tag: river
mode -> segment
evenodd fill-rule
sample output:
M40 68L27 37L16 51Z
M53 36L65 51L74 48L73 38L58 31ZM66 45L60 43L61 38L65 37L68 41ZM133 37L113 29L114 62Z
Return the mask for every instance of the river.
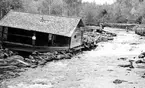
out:
M112 41L104 42L99 43L97 48L94 50L89 51L85 51L78 55L73 57L73 58L67 60L55 61L49 63L43 67L38 67L34 69L29 69L25 72L21 73L19 77L13 79L7 80L6 84L8 88L144 88L145 86L145 79L143 76L145 72L145 64L136 64L135 61L139 60L138 56L141 52L145 52L145 37L140 37L142 36L137 35L132 31L127 32L123 29L111 28L107 28L107 26L104 30L112 32L117 34L117 36ZM123 65L130 64L128 60L134 60L133 64L134 68L125 67L121 67L118 65ZM123 60L119 58L124 58L124 60Z

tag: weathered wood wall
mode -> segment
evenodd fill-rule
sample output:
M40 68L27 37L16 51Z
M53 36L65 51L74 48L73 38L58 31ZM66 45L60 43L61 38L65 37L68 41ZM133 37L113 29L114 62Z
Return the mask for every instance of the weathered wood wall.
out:
M0 26L0 42L4 41L2 40L7 40L8 29L9 28Z
M71 39L70 48L72 48L82 45L82 30L81 32L80 28L76 28L76 30L72 36Z

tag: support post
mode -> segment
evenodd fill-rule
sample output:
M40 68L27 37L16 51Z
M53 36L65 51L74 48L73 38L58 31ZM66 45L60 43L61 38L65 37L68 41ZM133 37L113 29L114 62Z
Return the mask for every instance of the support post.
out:
M4 31L4 27L2 27L1 34L1 45L3 48L3 39L4 33L3 35Z
M33 52L35 51L35 47L36 43L35 45L36 37L36 33L34 31L32 38L32 40Z
M54 39L55 35L52 35L52 46L54 45L54 41L55 37Z
M34 31L32 38L32 45L35 46L36 37L36 33Z

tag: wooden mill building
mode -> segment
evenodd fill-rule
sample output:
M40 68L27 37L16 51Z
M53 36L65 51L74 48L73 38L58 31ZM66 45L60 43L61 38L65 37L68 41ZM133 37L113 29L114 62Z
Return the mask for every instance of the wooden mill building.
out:
M1 43L3 46L12 50L21 51L33 52L34 51L39 51L41 52L59 50L68 49L78 47L82 45L83 32L82 29L85 26L80 18L72 17L64 17L58 16L44 15L27 13L14 11L10 11L8 14L3 17L0 21L0 39Z

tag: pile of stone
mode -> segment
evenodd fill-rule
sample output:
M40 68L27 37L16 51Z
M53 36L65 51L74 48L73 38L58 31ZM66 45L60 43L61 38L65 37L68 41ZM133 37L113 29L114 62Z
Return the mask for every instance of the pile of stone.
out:
M20 72L22 67L25 67L29 65L29 64L24 62L24 58L21 56L17 55L17 53L15 53L7 49L0 49L0 80L7 78L14 77L18 76L18 72Z
M118 36L114 33L111 33L103 30L97 29L95 31L91 32L86 31L84 34L83 39L83 43L84 49L88 49L86 50L91 49L92 49L96 47L97 45L97 43L104 41L113 40L114 38L112 37Z
M28 68L34 68L38 66L43 66L48 62L52 61L53 60L69 59L71 59L71 57L75 55L79 52L80 52L80 51L72 49L72 50L57 51L53 52L41 53L36 51L34 52L26 58L23 57L7 49L1 49L0 52L0 80L7 79L11 78L16 77L18 76L19 72L23 71Z

